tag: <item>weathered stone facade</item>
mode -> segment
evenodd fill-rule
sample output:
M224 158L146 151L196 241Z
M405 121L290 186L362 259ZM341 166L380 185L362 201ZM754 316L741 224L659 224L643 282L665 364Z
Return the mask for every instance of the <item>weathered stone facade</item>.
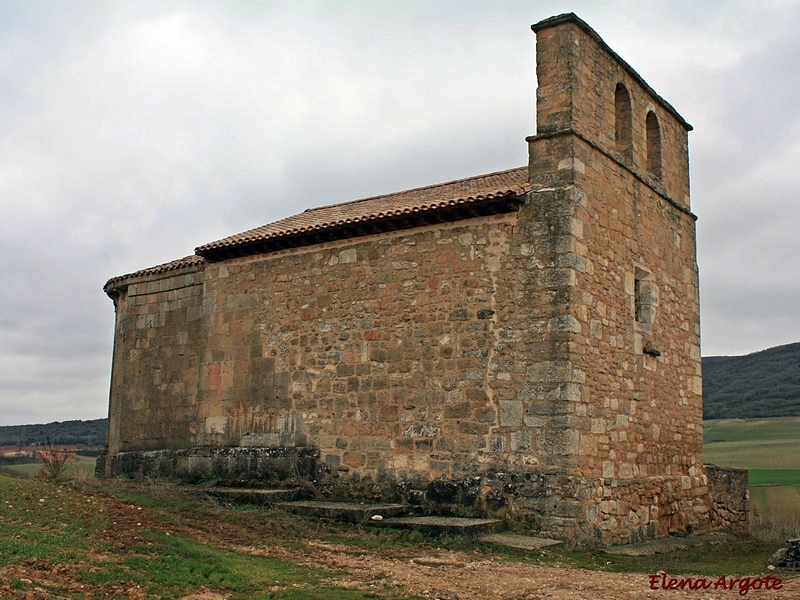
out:
M104 473L268 481L296 476L311 479L324 495L337 498L402 499L427 510L463 515L501 515L514 523L581 544L608 544L721 527L746 529L745 487L715 483L702 463L702 413L699 314L694 215L690 212L687 132L692 128L584 23L570 14L537 23L537 135L529 138L529 167L313 211L196 249L196 256L110 280L106 287L117 311L107 456L100 463Z

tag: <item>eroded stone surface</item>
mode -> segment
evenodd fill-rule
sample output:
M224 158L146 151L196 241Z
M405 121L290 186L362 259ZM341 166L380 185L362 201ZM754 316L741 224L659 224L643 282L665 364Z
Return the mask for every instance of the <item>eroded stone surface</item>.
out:
M479 540L483 542L516 548L526 550L535 550L563 544L563 541L557 540L506 533L493 533L480 536Z
M284 503L275 503L274 507L295 514L356 522L378 521L404 514L408 511L408 506L401 504L370 504L350 502L310 501L296 501ZM377 516L381 518L372 519Z

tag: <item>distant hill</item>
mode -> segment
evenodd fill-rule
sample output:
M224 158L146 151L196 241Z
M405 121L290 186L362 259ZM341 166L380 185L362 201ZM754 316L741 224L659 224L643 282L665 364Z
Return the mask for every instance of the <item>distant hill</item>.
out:
M793 343L742 356L726 356L704 357L702 361L703 375L704 419L749 418L759 418L789 416L800 416L800 343Z
M25 446L41 442L49 438L54 444L67 444L72 445L79 444L91 446L104 446L106 442L107 424L107 419L79 420L30 425L10 426L0 426L0 446L15 445Z

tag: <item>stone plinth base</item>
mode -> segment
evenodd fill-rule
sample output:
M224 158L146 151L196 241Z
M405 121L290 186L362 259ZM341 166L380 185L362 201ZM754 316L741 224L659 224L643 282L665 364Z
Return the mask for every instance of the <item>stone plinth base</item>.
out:
M101 455L97 461L96 473L99 477L166 478L188 483L197 483L212 480L224 485L239 485L257 482L264 485L271 485L289 480L299 480L310 481L314 479L318 453L317 449L312 447L239 447L217 448L195 447L186 449L121 452L111 456Z
M449 479L428 479L417 473L407 480L390 470L382 470L370 475L338 470L320 460L318 449L311 447L248 447L210 448L196 447L191 449L125 452L98 458L97 476L166 478L188 483L214 481L219 485L254 485L266 487L292 482L307 486L315 495L332 501L399 503L410 505L417 514L475 518L497 518L505 520L510 528L563 540L572 546L592 547L640 542L673 534L685 534L724 530L740 533L747 532L747 471L706 466L706 475L700 471L694 476L656 477L627 479L577 477L560 470L514 467L462 473Z

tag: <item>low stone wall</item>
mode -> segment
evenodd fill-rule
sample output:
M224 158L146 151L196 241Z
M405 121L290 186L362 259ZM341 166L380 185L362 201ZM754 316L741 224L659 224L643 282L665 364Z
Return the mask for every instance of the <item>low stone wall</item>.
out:
M97 460L96 475L101 477L166 478L187 483L197 483L213 480L225 485L239 485L257 482L263 485L273 485L289 480L313 481L316 477L318 450L312 447L232 447L222 448L194 447L187 449L121 452L111 456L101 455Z
M724 530L739 533L749 533L749 523L748 516L749 506L748 473L746 469L727 467L720 467L713 465L704 465L708 476L710 521L713 530Z

